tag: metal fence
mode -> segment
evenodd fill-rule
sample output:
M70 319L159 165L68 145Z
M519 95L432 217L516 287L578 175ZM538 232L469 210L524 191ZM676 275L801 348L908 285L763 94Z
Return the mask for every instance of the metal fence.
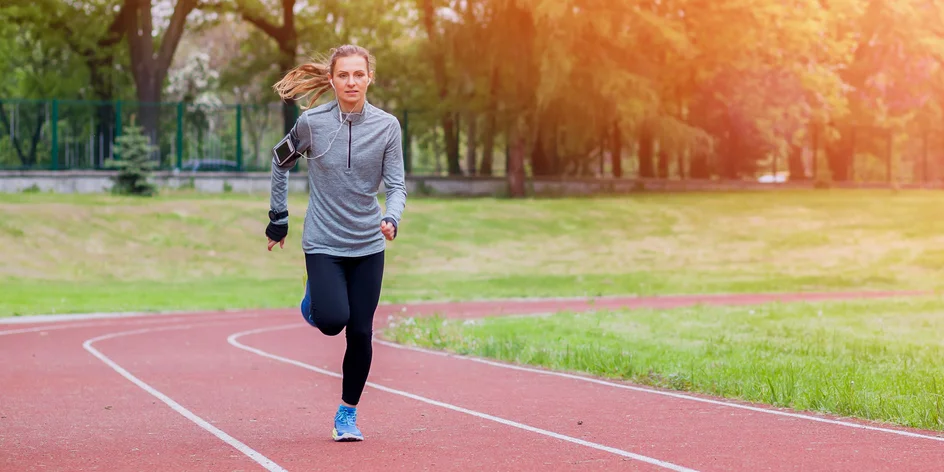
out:
M0 169L102 169L107 159L115 158L113 143L133 121L140 124L142 114L156 114L156 132L152 139L157 148L153 157L161 169L190 169L246 171L268 169L268 149L282 137L283 126L280 105L225 105L217 106L189 103L167 103L147 104L120 101L30 100L0 100Z
M132 121L140 125L142 116L149 113L156 115L156 130L151 137L157 148L153 156L160 170L211 171L269 171L271 147L285 135L282 103L213 105L181 102L149 103L120 101L0 99L0 170L17 170L103 169L107 160L115 158L114 141ZM416 174L445 174L449 171L439 115L435 111L391 110L400 119L405 163L408 172ZM501 175L504 171L506 154L501 140L493 143L492 152L487 153L480 147L472 152L478 159L468 160L468 137L462 138L461 119L457 114L455 132L463 156L459 166L464 175L475 173L484 156L489 156L489 175ZM295 119L301 110L295 107Z

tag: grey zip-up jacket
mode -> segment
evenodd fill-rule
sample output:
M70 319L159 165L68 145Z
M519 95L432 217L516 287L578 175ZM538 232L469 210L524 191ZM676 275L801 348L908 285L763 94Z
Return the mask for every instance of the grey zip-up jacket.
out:
M381 221L387 217L398 228L407 197L401 142L401 128L397 117L365 102L363 112L340 116L336 100L305 111L298 119L291 132L298 151L307 156L310 195L302 235L302 248L305 253L344 256L363 256L385 250L386 242L380 229ZM272 161L270 209L280 212L287 209L287 200L289 168L280 168ZM377 196L381 180L386 188L386 211L382 212ZM284 218L273 223L286 224L289 218Z

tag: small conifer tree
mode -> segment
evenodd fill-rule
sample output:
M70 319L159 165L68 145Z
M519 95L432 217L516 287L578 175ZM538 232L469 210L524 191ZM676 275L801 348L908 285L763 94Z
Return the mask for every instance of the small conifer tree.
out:
M112 193L126 195L151 196L157 194L157 186L148 181L152 171L157 167L157 163L150 159L150 155L156 148L142 132L141 128L132 123L116 141L113 151L119 155L119 159L109 159L105 167L118 169L118 173L113 179Z

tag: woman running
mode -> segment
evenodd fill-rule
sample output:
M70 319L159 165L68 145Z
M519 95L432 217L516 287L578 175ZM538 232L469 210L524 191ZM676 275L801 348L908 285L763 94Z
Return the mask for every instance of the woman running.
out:
M299 157L308 159L309 200L302 236L308 278L300 308L306 321L326 335L335 336L345 329L347 347L343 357L341 402L335 416L332 438L337 441L363 441L363 435L356 425L357 407L368 376L372 357L372 328L374 313L380 299L386 241L394 241L407 197L401 145L401 127L396 117L370 104L365 94L374 77L374 60L367 50L358 46L346 45L332 50L328 60L298 66L273 86L283 99L312 96L291 131L274 150L271 178L270 221L266 229L269 252L277 244L283 248L288 229L287 187L289 171ZM310 107L329 88L333 89L336 99L316 107ZM386 189L386 212L382 211L376 196L382 180Z

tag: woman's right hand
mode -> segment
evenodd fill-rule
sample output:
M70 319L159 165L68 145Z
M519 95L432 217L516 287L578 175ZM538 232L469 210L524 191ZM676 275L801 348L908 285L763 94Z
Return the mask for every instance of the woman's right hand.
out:
M285 239L288 232L288 224L280 225L274 224L270 222L267 227L265 232L268 240L268 250L271 251L274 246L278 243L280 248L284 248Z

